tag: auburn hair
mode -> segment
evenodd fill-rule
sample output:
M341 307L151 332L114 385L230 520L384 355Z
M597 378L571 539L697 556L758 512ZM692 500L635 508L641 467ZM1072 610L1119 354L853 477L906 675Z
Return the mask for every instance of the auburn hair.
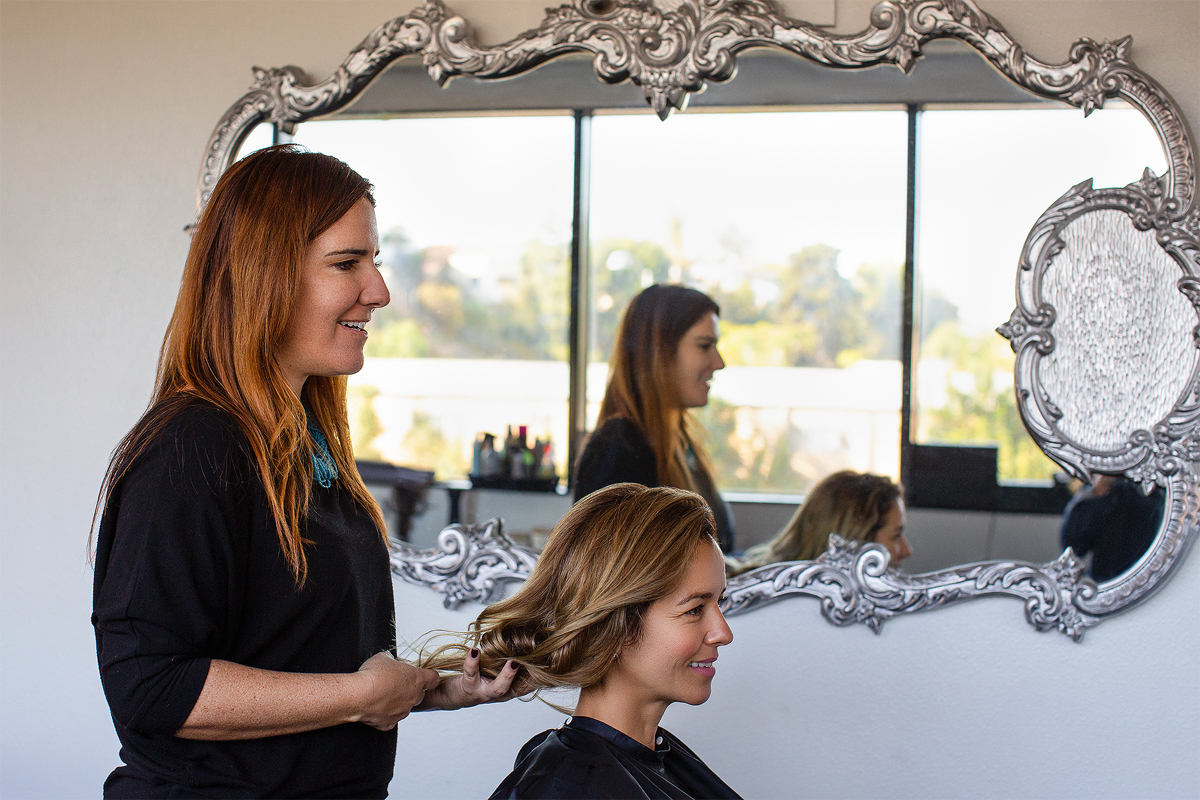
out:
M588 688L600 684L623 647L640 639L644 612L653 602L668 595L680 584L698 547L716 544L716 527L711 510L698 494L669 487L649 488L630 482L602 488L579 501L555 527L527 582L511 597L487 607L471 625L465 641L446 645L420 657L421 667L458 672L471 645L480 648L480 673L494 678L510 659L520 666L515 687L520 694L556 687Z
M627 419L645 439L654 453L659 485L696 491L697 487L689 461L689 452L694 456L696 471L704 475L711 484L712 467L700 442L696 424L679 396L674 370L677 349L686 332L707 314L720 315L719 305L703 292L675 284L654 284L636 295L623 312L610 361L608 382L597 420L597 429L612 417Z
M310 376L297 399L275 358L297 302L306 247L363 199L374 205L372 185L342 161L324 154L307 152L292 144L262 149L235 163L221 176L194 229L177 300L160 352L153 395L148 410L115 448L102 486L97 509L107 504L115 485L186 405L203 400L229 413L243 432L273 515L280 547L301 587L306 577L304 528L313 482L312 454L316 446L306 427L309 415L324 435L337 468L339 485L367 510L386 541L384 517L355 468L347 416L345 377Z

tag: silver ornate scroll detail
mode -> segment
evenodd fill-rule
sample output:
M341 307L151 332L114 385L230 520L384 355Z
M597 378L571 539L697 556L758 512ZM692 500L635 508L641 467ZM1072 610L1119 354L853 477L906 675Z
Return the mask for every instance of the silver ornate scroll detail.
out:
M466 600L485 604L501 599L506 584L526 580L536 561L536 554L515 545L502 531L502 522L497 518L478 525L452 525L441 531L434 548L426 550L416 549L404 543L392 543L390 562L393 573L409 583L428 586L444 595L444 603L447 608L455 608Z
M424 6L377 27L355 48L332 76L317 84L305 85L305 75L298 67L254 70L256 84L224 114L209 140L197 190L198 207L203 208L219 175L228 167L249 131L262 121L290 129L300 121L337 112L394 59L419 53L431 77L442 86L458 75L490 80L513 77L567 53L590 53L597 75L609 84L629 81L639 86L657 114L665 119L673 109L684 109L690 94L704 90L707 81L727 81L736 74L736 54L753 47L776 47L829 67L853 69L892 63L907 73L921 56L921 46L935 39L959 39L977 50L1013 82L1042 97L1062 101L1088 112L1117 96L1135 105L1149 118L1164 142L1170 164L1165 192L1184 209L1193 203L1194 157L1186 126L1173 100L1125 57L1130 39L1099 43L1084 38L1075 43L1065 64L1046 64L1029 57L999 24L970 0L883 0L872 11L869 27L853 35L834 35L783 15L772 0L687 0L665 12L649 0L578 0L549 10L541 25L493 48L478 45L466 21L450 12L440 0L427 0Z
M1092 472L1125 473L1146 485L1164 484L1173 475L1197 471L1197 428L1200 424L1200 361L1194 350L1200 346L1200 292L1200 241L1195 233L1200 208L1181 212L1177 203L1165 194L1164 181L1147 172L1141 181L1122 188L1094 190L1089 180L1069 190L1042 215L1031 231L1022 250L1017 279L1018 306L998 332L1009 339L1016 356L1015 380L1022 421L1045 452L1072 474L1086 481ZM1174 276L1159 276L1172 282L1180 293L1177 306L1191 307L1190 320L1177 322L1181 330L1164 332L1191 339L1191 362L1187 374L1155 376L1157 380L1175 382L1182 388L1160 417L1141 429L1128 432L1128 438L1117 447L1102 447L1083 439L1082 432L1064 430L1063 398L1055 398L1047 387L1045 363L1057 348L1055 329L1061 312L1047 300L1048 287L1058 280L1053 273L1067 245L1066 235L1070 227L1115 211L1137 231L1145 231L1178 270ZM1124 327L1119 333L1148 337L1157 331ZM1143 264L1121 264L1122 272L1129 273ZM1116 296L1109 303L1118 306L1127 300ZM1150 339L1148 346L1166 347ZM1132 291L1149 291L1139 286Z
M828 550L815 561L772 564L729 580L722 610L728 615L739 614L793 595L815 596L820 600L821 613L833 624L844 626L860 622L878 633L884 621L899 614L930 610L984 595L1008 595L1024 600L1026 619L1039 630L1058 630L1077 640L1098 618L1079 611L1074 598L1094 592L1095 584L1082 577L1083 565L1069 549L1056 561L1043 566L1021 562L985 562L919 575L908 575L890 569L890 556L882 545L848 541L831 534Z
M1092 473L1123 474L1140 483L1148 494L1156 484L1166 488L1165 522L1149 551L1125 574L1098 587L1087 587L1073 595L1073 605L1085 621L1120 611L1149 596L1179 564L1200 530L1196 509L1200 502L1200 355L1200 240L1197 236L1200 209L1183 207L1167 193L1167 182L1147 171L1142 180L1123 188L1093 189L1090 180L1077 185L1055 202L1034 225L1023 248L1017 279L1018 306L998 332L1008 338L1016 355L1014 382L1023 423L1044 452L1070 473L1086 481ZM1057 289L1064 283L1073 291L1088 291L1087 283L1071 272L1086 257L1086 269L1108 268L1135 279L1125 298L1110 290L1106 305L1116 309L1154 297L1154 313L1139 315L1139 320L1098 320L1077 313L1075 320L1095 329L1095 335L1119 345L1121 338L1141 339L1141 358L1131 358L1121 367L1131 376L1117 383L1147 387L1127 404L1144 404L1145 425L1117 432L1124 440L1097 442L1065 406L1074 398L1055 396L1062 391L1056 376L1065 372L1085 373L1098 361L1115 357L1100 344L1090 348L1086 358L1068 359L1063 366L1054 362L1066 331L1060 318L1067 312L1050 302L1051 296L1069 298L1070 291ZM1113 264L1104 263L1104 239L1110 233L1122 244L1139 243L1159 250L1137 260L1117 251ZM1087 239L1093 249L1088 253L1074 252L1070 244L1072 227L1089 225ZM1171 352L1181 356L1167 362L1172 368L1141 376L1134 374ZM1148 388L1175 387L1174 395L1147 403ZM1102 392L1112 388L1097 380L1091 391Z

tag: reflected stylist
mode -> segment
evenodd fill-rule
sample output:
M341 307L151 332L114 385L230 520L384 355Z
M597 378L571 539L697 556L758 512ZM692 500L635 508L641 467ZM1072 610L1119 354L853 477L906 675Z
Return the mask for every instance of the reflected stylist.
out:
M394 608L384 518L355 470L347 421L344 376L362 369L366 323L390 298L376 262L379 246L371 184L335 158L282 145L257 152L232 166L219 181L194 233L173 315L164 338L151 406L114 451L101 495L103 512L96 539L93 610L100 674L121 746L121 761L103 786L106 797L264 796L385 797L395 764L396 724L415 709L454 708L506 697L516 669L507 664L490 680L480 679L477 661L468 657L459 676L447 680L395 658Z
M635 482L649 487L668 486L698 492L710 506L716 521L718 542L723 552L732 550L735 536L732 513L716 488L711 463L699 440L701 431L688 410L708 405L711 377L726 365L718 350L720 307L705 293L680 285L658 284L648 287L631 300L623 313L610 361L608 382L595 431L591 434L577 464L574 496L577 501L598 489L619 482Z

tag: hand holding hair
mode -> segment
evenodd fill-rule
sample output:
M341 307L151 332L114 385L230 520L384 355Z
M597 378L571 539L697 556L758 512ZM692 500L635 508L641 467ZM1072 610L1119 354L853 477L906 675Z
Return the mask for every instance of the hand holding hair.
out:
M504 701L516 696L513 683L518 671L518 665L509 659L494 679L487 679L480 674L480 652L476 647L469 651L464 659L461 674L448 675L434 688L430 690L416 710L451 710L486 703Z
M427 693L438 688L440 677L436 671L417 667L405 661L399 661L386 652L382 652L365 661L356 674L367 679L369 687L358 720L374 728L385 731L393 728L413 710L427 701Z

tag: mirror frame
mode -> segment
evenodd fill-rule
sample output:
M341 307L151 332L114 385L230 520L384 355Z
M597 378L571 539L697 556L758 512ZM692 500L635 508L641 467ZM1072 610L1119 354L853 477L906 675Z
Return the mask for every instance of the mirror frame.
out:
M578 0L549 10L541 25L493 48L477 45L468 23L437 0L372 30L327 80L311 84L300 67L254 68L255 85L225 112L209 139L197 188L197 205L203 209L215 184L255 125L268 122L290 135L301 121L341 111L395 59L419 54L430 76L442 87L457 75L486 80L508 79L565 54L589 53L598 78L613 85L627 80L639 86L652 109L664 120L710 81L728 81L735 75L737 54L751 48L774 48L837 70L891 64L909 73L931 40L955 39L973 48L1012 83L1043 99L1060 101L1089 113L1115 97L1139 109L1155 128L1167 155L1168 171L1118 190L1094 190L1089 181L1071 189L1033 225L1017 271L1019 305L999 333L1009 339L1016 354L1014 382L1023 423L1044 452L1072 475L1087 482L1093 473L1125 474L1149 491L1156 483L1166 489L1165 520L1148 552L1121 577L1099 585L1083 576L1084 565L1069 548L1055 561L1041 565L1015 561L983 562L920 575L898 573L883 547L831 538L829 550L815 561L775 563L729 580L725 612L738 614L794 594L819 597L822 614L836 625L863 623L877 631L888 618L996 593L1022 599L1028 621L1039 630L1056 629L1078 640L1087 628L1150 597L1177 568L1200 530L1200 358L1194 358L1186 390L1149 430L1134 430L1118 450L1099 449L1065 435L1058 424L1059 409L1041 383L1037 363L1055 350L1053 327L1058 311L1041 299L1040 282L1062 247L1062 230L1097 209L1119 209L1131 218L1136 231L1149 231L1181 271L1176 286L1200 315L1200 211L1196 197L1195 155L1186 123L1170 96L1126 57L1130 37L1113 42L1079 39L1062 65L1034 60L973 0L884 0L872 9L869 27L853 35L834 35L784 15L772 0L683 0L667 11L646 0ZM431 551L397 543L391 561L397 577L442 591L448 608L467 600L490 602L503 594L505 584L527 578L537 556L512 544L494 519L481 525L447 527ZM1200 349L1200 323L1188 333Z

